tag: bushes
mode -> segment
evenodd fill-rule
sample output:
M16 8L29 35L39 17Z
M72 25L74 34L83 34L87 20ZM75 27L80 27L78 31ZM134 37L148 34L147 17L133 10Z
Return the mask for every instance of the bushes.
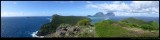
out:
M120 21L127 23L140 24L144 24L147 23L142 20L139 20L135 18L131 17L129 18L127 18Z
M158 23L157 23L154 21L144 22L143 20L139 20L131 17L132 18L127 18L120 21L119 24L125 26L133 27L140 28L147 30L156 30L158 27Z
M150 25L153 27L151 27L153 30L157 30L158 28L158 23L157 23L154 21L150 21Z
M77 25L83 25L84 26L91 25L90 22L91 21L87 19L83 19L83 20L78 21Z
M150 29L150 25L144 24L143 25L142 24L140 28L145 29L145 30Z
M157 24L155 21L152 21L148 22L148 24L144 24L140 27L147 30L157 30L158 26L158 22Z

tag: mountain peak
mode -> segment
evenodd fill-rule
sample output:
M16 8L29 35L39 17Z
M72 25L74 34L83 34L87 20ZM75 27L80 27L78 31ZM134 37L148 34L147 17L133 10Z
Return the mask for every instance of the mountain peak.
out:
M108 13L104 15L106 16L114 16L116 15L112 12L108 12Z
M104 16L104 13L102 12L98 12L93 16Z

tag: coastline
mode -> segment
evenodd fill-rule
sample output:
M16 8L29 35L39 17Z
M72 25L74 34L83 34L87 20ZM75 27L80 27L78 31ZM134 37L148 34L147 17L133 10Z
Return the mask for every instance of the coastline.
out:
M44 36L38 36L36 35L38 31L35 31L37 32L33 32L32 35L31 33L32 37L40 38L44 38Z
M35 35L39 32L37 31L36 31L32 33L31 36L37 38L44 38L44 36L39 36ZM46 18L49 19L50 23L52 19L50 18Z

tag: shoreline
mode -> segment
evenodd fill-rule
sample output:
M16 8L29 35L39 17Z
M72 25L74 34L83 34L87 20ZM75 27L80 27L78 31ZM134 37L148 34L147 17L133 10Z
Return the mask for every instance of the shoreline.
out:
M44 38L44 36L38 36L36 35L38 31L35 31L37 32L33 32L32 35L31 33L32 37L39 38Z
M35 35L39 32L37 31L36 31L32 33L31 36L37 38L44 38L44 36L39 36ZM50 18L46 18L49 19L50 23L52 19Z

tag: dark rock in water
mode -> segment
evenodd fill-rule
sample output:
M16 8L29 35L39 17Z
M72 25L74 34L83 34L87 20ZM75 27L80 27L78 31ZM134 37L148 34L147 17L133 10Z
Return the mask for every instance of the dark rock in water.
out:
M97 12L94 16L98 17L97 16L99 17L104 16L104 13L102 12Z
M91 15L88 15L88 17L91 17Z
M32 18L30 17L25 17L28 18Z

